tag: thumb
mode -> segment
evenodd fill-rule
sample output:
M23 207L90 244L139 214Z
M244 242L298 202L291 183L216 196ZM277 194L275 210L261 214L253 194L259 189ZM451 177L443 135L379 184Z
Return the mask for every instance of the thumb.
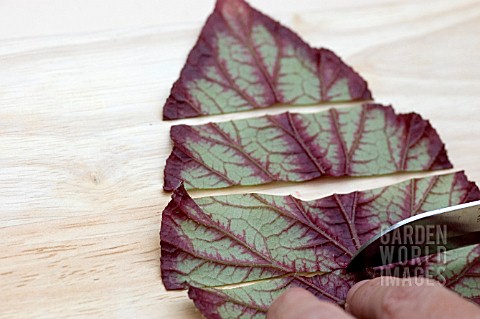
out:
M474 304L462 298L454 292L443 287L436 281L419 277L409 278L379 277L374 279L360 282L353 286L347 295L346 306L346 310L355 316L359 319L379 319L383 318L396 319L400 319L409 318L414 319L433 318L440 319L473 318L480 318L480 308Z

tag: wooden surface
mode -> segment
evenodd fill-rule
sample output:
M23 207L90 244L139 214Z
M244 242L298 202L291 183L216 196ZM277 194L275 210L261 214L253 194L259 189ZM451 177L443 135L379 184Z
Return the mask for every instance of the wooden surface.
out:
M213 0L138 1L130 0L38 0L0 0L0 318L200 318L185 292L165 292L160 280L158 235L161 212L170 196L162 191L163 168L171 147L168 135L171 122L161 122L161 107L203 23L213 7ZM393 104L397 111L415 111L430 119L443 138L456 169L465 169L471 180L480 181L480 0L361 1L251 0L252 4L292 28L313 45L332 48L368 80L377 102ZM292 194L309 199L329 194L383 185L413 176L404 174L376 179L328 179L296 185L284 184L230 190L237 193L251 190L278 194ZM216 120L256 115L261 112L216 117ZM209 119L174 122L199 123Z

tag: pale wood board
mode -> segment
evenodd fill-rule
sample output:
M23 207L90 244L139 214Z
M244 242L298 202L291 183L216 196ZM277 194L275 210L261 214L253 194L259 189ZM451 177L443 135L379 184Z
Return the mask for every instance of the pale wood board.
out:
M0 8L0 318L200 318L185 292L165 292L160 279L158 234L162 210L171 196L162 191L163 166L170 151L169 126L178 123L201 123L211 119L161 122L161 108L205 19L213 8L213 0L138 1L130 0L79 1L69 0L1 0ZM430 119L443 138L456 169L465 169L470 179L480 182L480 0L361 1L251 0L252 4L293 29L313 45L332 48L368 80L377 101L393 105L398 112L415 111ZM327 179L294 185L281 184L227 191L197 192L193 195L254 191L294 195L308 199L330 194L384 185L413 176L404 174L373 179ZM214 117L218 120L258 115L264 111Z

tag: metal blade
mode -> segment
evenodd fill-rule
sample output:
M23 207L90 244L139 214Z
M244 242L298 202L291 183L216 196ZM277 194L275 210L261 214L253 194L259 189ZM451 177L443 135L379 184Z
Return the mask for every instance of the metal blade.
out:
M348 265L347 270L352 272L364 270L366 268L401 262L427 255L480 243L480 201L468 203L427 212L413 216L391 226L372 238L357 251Z

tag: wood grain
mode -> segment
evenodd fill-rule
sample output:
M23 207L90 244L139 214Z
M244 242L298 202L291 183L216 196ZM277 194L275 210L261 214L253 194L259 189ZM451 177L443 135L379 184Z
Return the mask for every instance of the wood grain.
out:
M160 280L158 235L161 211L169 199L169 194L162 192L162 170L171 148L168 133L173 123L202 123L210 119L198 119L170 122L161 122L161 108L205 19L213 7L213 0L142 1L124 0L85 1L63 0L22 1L2 0L0 6L0 318L200 318L184 292L165 292ZM480 40L480 0L360 1L285 1L251 0L252 4L294 29L311 44L333 49L358 70L369 82L377 101L394 105L397 111L415 111L430 119L443 138L456 169L465 169L470 178L480 182ZM294 185L280 184L213 192L196 192L195 196L215 193L257 191L279 194L291 193L306 199L363 188L384 185L413 176L401 174L377 179L327 179ZM214 117L218 120L259 115L261 111Z

